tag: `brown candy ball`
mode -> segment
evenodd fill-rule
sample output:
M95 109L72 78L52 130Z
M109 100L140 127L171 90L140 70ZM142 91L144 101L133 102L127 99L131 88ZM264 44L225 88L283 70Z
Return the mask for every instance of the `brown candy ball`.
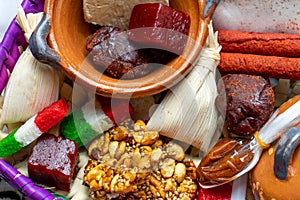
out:
M243 74L229 74L222 77L218 82L218 91L219 93L216 99L216 104L219 111L224 115L225 119L225 124L229 133L238 136L250 136L260 129L263 125L269 118L274 108L274 92L269 82L264 78L260 76L249 75Z

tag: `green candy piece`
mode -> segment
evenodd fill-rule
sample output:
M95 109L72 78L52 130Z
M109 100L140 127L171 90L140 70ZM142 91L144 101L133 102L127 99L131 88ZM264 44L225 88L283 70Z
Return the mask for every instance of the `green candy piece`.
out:
M90 124L88 124L84 118L83 112L80 110L78 110L64 118L61 122L60 126L61 128L61 132L64 137L70 139L74 141L78 144L78 148L83 146L100 134L93 130Z
M23 148L23 145L16 140L14 136L18 129L16 129L7 136L0 141L0 157L5 157L11 155L15 153Z
M52 194L56 199L63 200L70 200L68 198L61 195L60 195L53 193Z

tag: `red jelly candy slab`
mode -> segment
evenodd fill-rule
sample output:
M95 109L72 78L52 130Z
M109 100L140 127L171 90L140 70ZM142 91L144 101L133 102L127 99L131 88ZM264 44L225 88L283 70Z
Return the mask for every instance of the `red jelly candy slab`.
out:
M230 200L231 198L232 189L232 185L228 184L223 184L225 185L217 186L219 187L205 189L200 187L199 195L198 196L198 200Z
M190 24L190 19L189 15L170 7L163 4L155 3L149 3L145 4L139 4L134 7L132 11L129 26L129 38L134 41L142 44L151 45L157 48L170 51L178 55L182 54L188 35Z
M71 183L76 174L78 170L77 166L79 158L78 148L77 144L73 141L68 139L64 139L59 136L57 137L53 135L49 134L43 134L37 141L36 145L33 148L28 160L28 173L30 178L37 183L43 184L49 186L54 187L60 190L69 191Z

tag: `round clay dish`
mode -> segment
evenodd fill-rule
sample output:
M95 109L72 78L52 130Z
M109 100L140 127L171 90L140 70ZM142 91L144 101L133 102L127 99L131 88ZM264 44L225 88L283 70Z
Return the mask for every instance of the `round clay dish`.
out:
M130 80L121 80L110 77L96 70L91 62L87 57L89 53L86 49L86 42L87 36L91 34L95 31L94 26L84 21L83 10L83 0L46 0L45 5L45 13L49 16L50 30L47 40L49 47L53 49L58 58L58 65L72 81L81 85L94 89L97 94L109 97L112 96L119 98L134 98L152 95L161 92L177 83L186 75L190 72L198 57L207 37L207 27L211 17L204 17L205 0L191 0L187 1L177 0L170 0L170 6L186 13L190 16L191 22L188 40L182 55L177 57L164 66L143 77Z

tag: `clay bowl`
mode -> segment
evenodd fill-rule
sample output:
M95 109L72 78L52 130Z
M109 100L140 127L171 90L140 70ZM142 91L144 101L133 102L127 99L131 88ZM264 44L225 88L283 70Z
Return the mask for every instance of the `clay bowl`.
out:
M119 98L136 98L156 94L163 91L179 82L182 78L190 72L199 54L207 36L207 29L210 17L216 6L215 0L191 0L187 1L179 0L170 0L170 6L174 8L182 11L190 15L191 21L188 40L182 55L174 59L164 66L141 78L129 80L121 80L110 77L96 70L91 62L87 58L88 52L85 47L87 36L91 34L95 31L94 26L84 21L82 0L46 0L44 9L45 15L30 40L30 48L36 58L40 61L60 68L72 81L95 91L97 94L109 97L111 96Z

